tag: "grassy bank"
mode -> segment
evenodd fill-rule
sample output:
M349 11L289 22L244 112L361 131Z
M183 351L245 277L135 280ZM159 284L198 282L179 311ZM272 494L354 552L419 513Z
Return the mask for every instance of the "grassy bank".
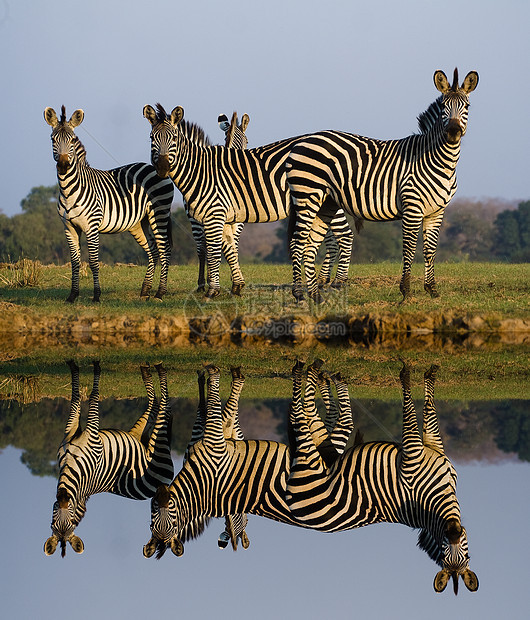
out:
M92 304L92 280L90 270L84 266L79 300L72 306L64 303L70 288L70 266L43 266L36 287L9 287L14 272L4 266L0 268L1 296L4 311L15 305L14 311L30 313L33 317L68 316L106 317L126 315L132 317L210 315L219 311L229 317L244 314L278 316L294 312L318 317L327 313L393 313L397 315L411 313L459 312L465 315L478 314L511 318L529 318L530 264L513 265L493 263L439 263L436 270L440 299L431 299L423 290L423 269L421 265L414 265L412 283L413 296L402 305L398 286L401 266L397 263L383 263L372 265L351 265L349 286L346 291L325 290L325 304L316 307L306 302L295 303L290 291L291 270L289 265L244 265L243 270L248 283L240 299L229 294L229 274L225 264L221 273L223 292L219 298L205 304L201 294L195 293L197 269L195 265L173 266L170 271L169 290L163 302L139 300L139 292L144 273L144 266L101 266L102 299L100 304Z

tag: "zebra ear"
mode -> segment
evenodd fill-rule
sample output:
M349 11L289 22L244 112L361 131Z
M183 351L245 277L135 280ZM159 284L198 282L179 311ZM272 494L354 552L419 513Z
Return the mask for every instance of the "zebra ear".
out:
M84 116L84 112L82 109L78 109L76 110L75 110L70 119L68 122L71 127L74 128L81 124L83 122Z
M69 540L70 543L74 552L79 554L83 553L84 549L84 544L82 540L82 539L75 535L73 535Z
M44 118L48 125L49 124L53 129L57 126L58 122L57 116L56 113L53 108L49 107L46 107L44 111Z
M462 575L463 580L468 590L473 592L477 591L479 586L479 582L477 577L475 573L468 568Z
M150 105L145 105L143 109L143 116L149 121L151 125L155 125L157 121L157 116L156 112L152 106Z
M439 70L434 73L434 83L438 91L444 94L450 90L450 86L447 78L444 72Z
M241 122L241 129L244 133L249 125L250 119L249 115L245 113L246 114L243 114Z
M155 553L157 546L157 544L154 538L151 538L146 545L144 545L143 549L143 553L144 557L149 558Z
M436 592L443 592L446 587L450 577L450 572L446 570L440 570L435 577L433 585Z
M182 543L178 538L174 537L171 541L171 551L178 557L182 556L184 552L184 547Z
M181 106L177 106L172 110L170 118L173 125L174 126L178 125L182 120L184 117L184 110Z
M57 547L58 541L58 539L54 536L50 536L46 541L44 545L44 553L48 556L52 555L55 551Z
M470 71L467 75L462 84L462 89L468 94L474 90L478 84L479 78L477 71Z

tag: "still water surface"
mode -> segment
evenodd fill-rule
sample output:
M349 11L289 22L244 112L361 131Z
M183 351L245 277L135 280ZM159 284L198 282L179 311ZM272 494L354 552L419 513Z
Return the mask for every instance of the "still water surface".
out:
M439 400L435 389L434 401L445 451L458 475L457 498L469 541L470 565L481 583L477 592L468 592L461 580L458 598L453 595L451 584L440 594L433 592L433 578L440 568L417 545L417 532L404 525L383 523L341 532L325 533L249 514L246 529L250 542L249 549L219 549L217 541L225 526L225 518L213 518L201 536L185 541L181 558L168 551L160 560L145 558L142 551L150 536L150 500L134 500L107 493L93 495L76 533L84 542L84 553L76 554L68 544L64 560L58 551L47 558L42 547L51 534L50 524L57 488L56 455L70 411L71 401L61 398L19 403L6 399L0 407L4 449L0 455L0 483L4 509L0 512L4 537L2 581L4 618L51 618L65 611L77 618L138 617L159 614L229 617L286 618L355 617L368 614L372 617L443 618L449 614L469 618L526 618L529 600L527 555L529 546L530 482L528 461L506 449L515 430L498 424L499 416L508 416L512 427L528 413L528 402L517 398L488 402ZM287 373L281 395L247 399L245 392L256 394L256 377L246 379L236 406L242 434L247 440L266 440L286 445L288 413L293 403L293 384ZM391 389L388 376L381 376L381 399L357 399L355 384L348 386L355 430L363 431L365 441L402 441L402 399L398 390L400 365L396 366ZM200 399L197 373L168 369L169 384L187 385L187 398L169 393L168 405L174 417L171 437L173 470L177 477L183 468L183 451L190 440ZM102 428L130 428L148 407L148 399L115 399L111 377L102 362L99 410ZM81 427L85 428L93 377L92 366L84 362L80 369L82 405ZM420 418L423 404L423 370L415 370L411 377L415 405ZM227 366L220 371L221 403L225 406L230 394L231 373ZM313 401L321 414L326 413L326 398L319 391ZM157 376L153 370L155 391L160 392ZM330 375L342 369L329 367ZM138 369L138 385L143 381Z

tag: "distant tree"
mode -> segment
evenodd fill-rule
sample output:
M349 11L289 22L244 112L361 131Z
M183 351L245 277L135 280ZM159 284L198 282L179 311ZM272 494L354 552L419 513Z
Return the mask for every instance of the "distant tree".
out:
M519 204L517 210L507 210L499 213L494 223L495 234L495 238L493 251L497 257L512 262L530 262L530 200Z
M58 198L58 186L49 187L39 186L32 189L26 198L21 201L21 206L23 213L15 215L7 220L3 218L0 222L1 229L0 246L0 255L2 259L15 261L22 257L39 260L44 263L58 261L63 262L69 256L68 249L64 236L63 226L57 214L56 205Z

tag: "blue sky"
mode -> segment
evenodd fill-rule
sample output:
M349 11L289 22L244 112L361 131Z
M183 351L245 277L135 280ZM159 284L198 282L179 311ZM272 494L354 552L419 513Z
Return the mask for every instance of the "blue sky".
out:
M160 101L168 109L182 104L187 118L202 125L215 143L223 139L216 122L219 113L248 112L252 120L247 134L252 147L295 135L330 128L381 138L401 138L417 130L416 117L438 96L431 79L435 70L443 69L449 76L457 65L463 78L469 70L478 70L481 81L471 97L472 106L458 170L460 197L498 197L510 200L528 199L528 145L530 141L527 76L530 72L530 4L525 0L466 0L381 2L290 0L248 1L241 0L177 2L173 0L130 1L0 0L0 57L2 61L3 93L0 106L3 122L0 174L2 192L0 210L9 216L20 211L19 204L33 186L54 184L56 178L49 137L50 129L43 120L43 108L66 105L68 116L77 108L84 108L86 118L78 130L92 166L104 169L149 158L149 125L142 115L143 105Z

